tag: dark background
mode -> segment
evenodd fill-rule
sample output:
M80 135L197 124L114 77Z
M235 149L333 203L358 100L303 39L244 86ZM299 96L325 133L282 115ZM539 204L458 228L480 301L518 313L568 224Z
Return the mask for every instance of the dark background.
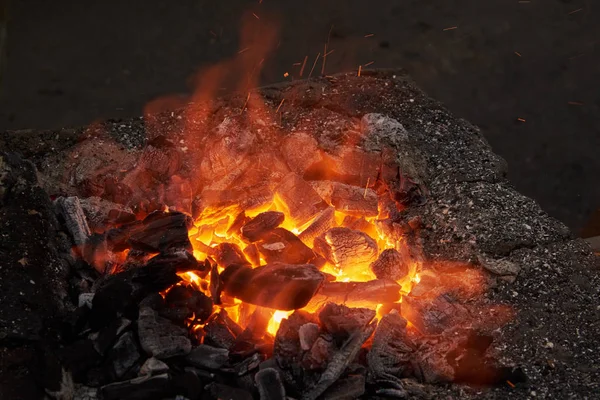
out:
M373 67L404 67L428 94L446 104L454 113L480 126L496 152L508 160L511 179L519 191L536 199L546 211L568 224L577 234L600 203L600 89L600 57L598 51L600 36L600 5L589 0L370 0L268 0L260 1L224 0L54 1L14 0L10 5L7 48L8 52L0 95L0 129L46 128L85 125L102 118L123 118L140 115L145 104L159 96L190 92L189 78L199 69L236 54L239 49L239 28L245 11L254 11L267 24L267 13L278 12L281 26L279 46L265 62L261 83L281 81L298 75L299 67L291 65L309 57L307 71L329 35L331 53L327 59L326 74L354 69L373 60Z

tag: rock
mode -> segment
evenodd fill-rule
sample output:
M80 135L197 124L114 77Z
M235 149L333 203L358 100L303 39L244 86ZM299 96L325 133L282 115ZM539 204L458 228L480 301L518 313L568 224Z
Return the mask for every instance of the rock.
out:
M158 316L155 311L148 307L144 307L139 310L138 329L138 334L142 347L146 353L159 359L163 359L188 354L191 350L191 343L187 335L186 329L176 326L166 319Z
M521 269L521 266L509 260L504 258L500 258L500 259L488 257L484 255L479 255L478 260L481 266L485 269L493 274L505 278L508 282L513 282L516 278Z

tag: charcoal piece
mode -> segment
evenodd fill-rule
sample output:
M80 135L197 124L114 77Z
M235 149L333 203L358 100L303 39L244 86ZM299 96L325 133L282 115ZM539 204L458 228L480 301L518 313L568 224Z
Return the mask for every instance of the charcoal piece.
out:
M81 293L78 298L78 307L85 307L89 309L93 308L92 307L93 298L95 294L93 293Z
M168 373L152 376L144 376L126 381L113 383L101 387L102 399L107 400L136 400L159 399L168 396L171 390L171 383Z
M370 268L378 279L388 279L397 281L406 277L409 272L408 260L403 257L401 253L394 249L385 249L379 256L377 260L370 264Z
M123 378L128 371L137 363L141 356L138 349L136 341L132 332L127 332L121 336L108 355L108 361L112 367L112 371L117 379Z
M185 329L173 324L168 320L157 315L155 311L148 307L144 307L139 310L138 329L138 334L141 345L144 350L149 355L159 359L163 359L175 356L188 354L191 350L191 343L188 337Z
M136 217L132 210L129 207L103 199L99 197L92 196L80 200L81 207L84 212L91 231L99 233L105 232L110 226L117 226L135 221Z
M219 370L228 363L229 357L229 353L228 349L213 347L205 344L201 344L193 349L186 357L185 361L189 364L195 367L211 370Z
M349 228L349 229L361 231L365 233L370 237L375 238L379 237L379 233L377 230L376 226L372 223L368 221L363 217L357 217L348 215L344 219L341 226Z
M220 275L218 269L218 265L207 257L206 261L210 266L211 269L209 287L212 300L215 305L219 305L223 303L221 303L221 293L223 290L223 283Z
M255 376L255 381L259 392L260 400L286 400L286 393L284 385L279 373L278 370L271 368L266 368L260 370Z
M403 387L399 379L411 368L411 359L416 348L412 340L408 337L406 329L407 321L397 312L392 312L383 316L376 329L373 337L371 349L367 356L367 360L370 377L376 382L395 382L399 387Z
M120 315L130 319L136 319L138 312L137 305L147 296L153 293L162 291L179 282L181 278L176 274L176 270L170 266L154 267L155 268L142 267L129 270L107 277L100 283L92 302L93 306L90 315L90 327L96 331Z
M273 316L274 310L261 307L257 307L250 317L245 330L239 335L238 335L234 344L230 349L230 358L233 360L240 359L244 359L268 347L269 343L265 343L264 337L267 332L267 329L269 322Z
M320 323L324 330L330 333L339 339L344 340L356 331L364 329L375 317L375 311L367 308L350 308L344 305L340 305L333 303L328 303L318 311L318 316Z
M117 339L131 324L130 320L123 318L113 320L98 332L95 334L90 335L90 337L93 341L94 347L99 354L104 355L115 343Z
M273 349L274 356L282 367L287 367L298 362L302 352L299 331L302 326L311 323L316 323L317 321L315 316L304 311L296 310L289 316L281 321L280 326L276 334Z
M460 334L439 335L436 340L423 340L418 343L418 351L415 352L411 360L412 370L414 375L420 382L427 383L445 383L452 382L455 378L454 360L449 359L449 355L459 347L464 337Z
M177 272L193 272L201 277L205 277L208 273L208 271L203 263L199 263L189 251L182 249L175 249L174 251L170 251L165 253L161 253L153 257L147 262L146 266L153 267L168 265L174 267Z
M169 371L169 366L164 362L153 357L150 357L143 363L140 369L139 374L141 376L147 376L158 375Z
M338 211L348 215L352 215L360 217L376 217L378 214L378 198L376 193L372 189L365 187L361 187L349 185L337 182L324 181L320 181L321 191L325 188L324 192L317 190L318 193Z
M318 336L308 351L303 355L301 365L307 370L316 370L320 371L324 370L333 356L336 350L335 338L329 334L323 334Z
M224 286L224 292L243 301L260 306L281 310L292 310L302 308L307 304L323 283L324 277L314 265L307 264L301 265L294 265L279 263L273 263L253 269L249 267L239 266L231 266L222 272L221 277Z
M200 164L199 170L201 178L207 181L213 181L222 177L231 175L237 172L232 179L237 178L245 170L244 166L248 164L248 153L251 149L256 139L255 134L249 130L234 126L227 118L220 126L228 125L227 131L222 134L219 134L217 139L209 144Z
M174 145L174 144L163 136L160 136L151 140L145 147L138 161L137 170L142 173L148 173L154 178L163 181L176 174L182 164L181 154Z
M328 207L327 203L322 199L308 183L294 173L289 173L283 180L281 184L276 191L277 197L281 200L288 212L286 213L290 218L292 222L295 226L301 226L307 223L321 211Z
M169 290L165 296L166 308L160 312L164 316L169 315L173 317L179 314L179 317L174 319L169 317L166 318L183 321L183 319L189 319L193 314L194 318L194 323L204 323L212 313L213 305L212 300L201 292L189 286L176 285Z
M453 301L449 296L443 295L438 296L432 299L427 297L423 298L415 298L410 295L403 297L402 310L403 316L415 326L421 333L433 335L440 334L445 330L457 326L467 319L469 315L468 310L463 306L457 302Z
M250 263L246 259L244 254L240 248L236 244L225 242L226 243L221 243L214 248L212 255L218 266L222 268L226 268L231 265L243 265L250 266Z
M328 207L317 216L310 225L299 234L298 237L301 240L308 246L312 248L314 240L321 235L334 226L335 220L335 209L332 207Z
M306 351L310 350L317 339L319 337L320 329L319 325L312 323L303 324L299 329L298 333L300 342L300 346L302 350Z
M64 220L65 226L73 239L73 243L78 246L84 245L91 234L91 231L88 225L85 214L82 208L78 197L59 197L54 202L57 212L62 219Z
M301 400L315 400L325 392L342 374L347 367L355 358L364 342L370 337L375 329L376 322L373 322L362 330L356 331L350 336L337 352L335 352L318 382L315 386L303 394Z
M377 243L373 239L363 232L341 227L334 227L315 239L315 249L324 253L320 254L324 257L339 270L347 274L361 274L373 262L377 259L378 251Z
M323 158L317 140L310 134L302 132L298 132L290 135L285 138L281 147L281 152L290 169L300 175L303 175L306 170L313 164L320 162Z
M380 279L364 282L324 282L320 289L312 298L307 307L308 309L315 310L329 302L340 304L344 304L349 307L374 306L386 303L394 303L400 301L400 294L401 286L394 281Z
M250 372L258 368L261 363L266 359L266 356L260 353L254 353L253 355L235 364L233 369L238 376L242 376L246 375Z
M260 255L259 250L258 252L258 247L255 243L251 243L243 249L243 253L253 266L258 266L261 264Z
M220 348L229 349L235 342L236 337L242 333L242 329L227 315L226 311L222 310L210 317L204 328L205 334L204 340L206 344Z
M159 311L163 309L165 305L164 299L160 293L156 292L151 294L150 294L140 301L139 305L140 309L142 307L149 307L155 310L155 311Z
M255 242L261 239L263 236L279 226L284 220L285 216L282 212L274 211L267 211L259 214L241 227L241 237L251 243Z
M204 400L222 400L226 399L245 400L253 400L252 394L245 390L241 389L234 388L224 384L214 382L205 386L204 391L202 398Z
M178 212L154 212L146 217L143 221L140 228L133 232L129 238L132 248L150 252L159 252L173 248L183 248L191 251L191 244L188 237L188 231L192 225L192 219L188 215Z
M200 399L203 391L203 388L206 383L204 377L199 374L197 370L193 370L187 369L181 373L172 374L172 394L177 394L177 396L171 398L175 400L196 399Z
M324 400L351 400L359 398L365 393L366 380L364 375L358 374L351 374L347 376L339 379L326 390L320 398Z
M251 218L246 215L244 211L240 211L235 218L227 230L227 234L231 236L232 235L241 235L241 229L245 224L251 220Z
M94 243L93 238L90 238L91 249L101 249L104 244L100 241L105 239L105 247L109 250L116 252L120 252L130 248L129 238L132 232L141 227L141 222L137 221L136 222L108 230L105 237L101 235L94 241L99 243L97 244Z
M317 257L315 253L308 247L295 235L291 232L282 228L277 228L264 235L261 241L257 243L258 250L268 264L278 262L292 264L304 264L313 263Z

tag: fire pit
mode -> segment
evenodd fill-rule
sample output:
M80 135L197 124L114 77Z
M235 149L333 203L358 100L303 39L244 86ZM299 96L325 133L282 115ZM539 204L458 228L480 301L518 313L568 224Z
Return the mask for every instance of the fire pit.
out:
M52 132L10 132L2 139L9 150L22 152L32 163L13 153L3 153L0 162L0 200L2 217L0 339L3 345L0 378L2 391L10 398L163 399L298 399L527 397L583 397L599 391L600 372L594 352L600 329L598 261L583 241L572 238L568 229L508 185L504 160L493 153L475 126L451 116L443 107L428 98L400 71L362 71L360 76L339 75L268 87L209 103L193 103L178 111L154 114L135 121L110 121L87 128Z

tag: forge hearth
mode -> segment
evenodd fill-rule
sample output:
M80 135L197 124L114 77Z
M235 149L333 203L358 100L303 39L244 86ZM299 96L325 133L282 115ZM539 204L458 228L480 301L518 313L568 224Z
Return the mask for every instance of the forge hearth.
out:
M534 202L515 192L506 181L504 160L492 153L477 129L427 98L401 72L362 72L361 76L342 75L259 89L255 92L128 122L108 122L85 129L54 132L8 132L1 140L13 152L0 154L1 247L0 388L7 398L114 399L213 399L496 398L537 396L590 397L599 390L600 372L594 352L599 334L600 284L597 258L561 224L545 215Z

